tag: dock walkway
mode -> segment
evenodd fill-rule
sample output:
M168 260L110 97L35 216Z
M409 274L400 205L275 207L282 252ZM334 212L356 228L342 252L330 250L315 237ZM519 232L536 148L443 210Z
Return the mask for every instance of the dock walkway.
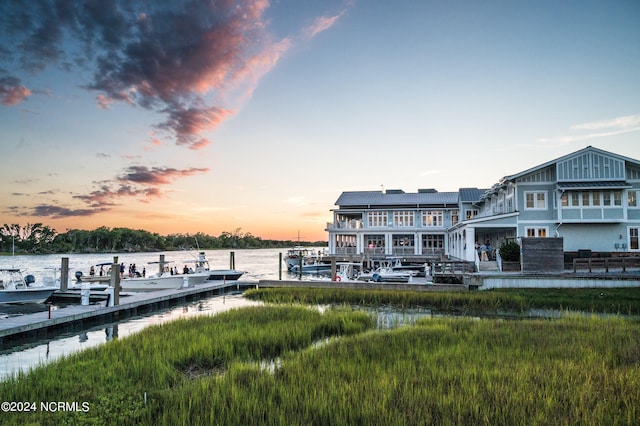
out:
M43 334L56 329L76 326L77 324L109 322L130 316L149 312L181 302L193 300L210 295L218 294L226 288L239 288L255 287L258 283L253 283L234 281L209 281L194 287L138 293L124 292L120 294L120 304L115 306L106 306L106 301L88 305L72 305L61 308L30 314L0 319L0 344L6 339Z

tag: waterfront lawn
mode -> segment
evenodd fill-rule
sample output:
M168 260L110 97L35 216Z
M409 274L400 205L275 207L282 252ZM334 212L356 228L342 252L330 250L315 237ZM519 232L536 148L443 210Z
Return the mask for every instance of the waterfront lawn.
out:
M535 308L542 309L554 309L601 313L640 315L640 287L629 288L523 289L497 289L482 291L472 291L432 292L401 290L369 290L334 288L267 288L247 290L243 296L253 300L259 300L269 303L336 304L346 304L366 306L390 305L400 308L412 308L421 307L453 312L470 312L503 310L522 311Z
M578 316L554 320L476 320L468 318L433 318L392 330L364 330L372 324L359 313L340 312L306 313L295 307L247 308L213 317L185 320L143 331L137 335L90 350L0 385L3 398L10 401L88 401L91 409L85 413L13 413L3 418L12 423L55 424L219 424L223 425L270 424L380 424L541 425L556 424L631 425L640 422L640 332L637 323L622 319ZM251 360L279 357L274 363L259 364ZM326 334L343 334L343 338L322 340ZM314 334L321 344L309 345ZM332 329L331 333L321 333L317 327Z

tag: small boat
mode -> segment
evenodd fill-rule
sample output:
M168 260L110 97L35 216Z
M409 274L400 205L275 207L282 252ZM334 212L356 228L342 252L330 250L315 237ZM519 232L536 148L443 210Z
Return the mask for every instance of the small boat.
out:
M289 270L292 273L299 273L300 271L303 273L331 273L331 264L327 263L321 262L317 256L313 256L303 258L302 265L298 264L293 265Z
M177 289L185 286L185 275L172 275L164 272L162 275L154 275L143 277L124 277L120 282L120 288L124 291L131 291L135 292L140 291L152 291L172 289Z
M23 276L21 270L16 268L2 268L0 271L1 276L0 281L0 303L44 303L58 288L54 286L49 286L39 285L35 283L35 279L33 275L29 275Z
M297 246L288 250L286 255L283 259L289 272L298 273L302 267L302 273L315 273L330 272L331 266L328 262L322 260L323 256L327 256L326 250L320 250L316 251L312 249L307 249L300 246Z
M303 259L312 255L313 250L300 246L295 246L295 247L288 249L283 258L283 262L284 262L288 270L292 270L293 266L299 265L301 257Z
M239 279L245 272L233 269L226 269L214 270L210 269L208 260L207 260L205 252L199 252L197 258L193 260L189 260L186 262L195 263L194 273L207 273L208 275L207 280L224 280L235 281Z
M378 266L372 270L361 274L357 277L359 281L388 282L410 282L414 276L417 276L418 272L411 269L407 270L400 268L398 268L401 264L398 259L385 259L377 262Z

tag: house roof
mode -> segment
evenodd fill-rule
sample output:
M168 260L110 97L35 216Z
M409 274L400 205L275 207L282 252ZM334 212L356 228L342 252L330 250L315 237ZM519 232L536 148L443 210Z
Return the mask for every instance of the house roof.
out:
M558 162L562 161L571 157L582 154L586 152L595 152L604 155L610 156L626 162L640 166L640 161L607 151L590 146L587 147L539 165L515 174L503 177L502 181L509 181L553 165Z
M461 202L475 202L481 199L482 195L489 189L467 188L460 188L459 193L459 197Z
M368 206L390 206L388 205L403 206L432 205L458 204L458 192L428 192L408 193L393 191L392 193L379 191L352 191L350 192L343 192L335 203L342 208Z

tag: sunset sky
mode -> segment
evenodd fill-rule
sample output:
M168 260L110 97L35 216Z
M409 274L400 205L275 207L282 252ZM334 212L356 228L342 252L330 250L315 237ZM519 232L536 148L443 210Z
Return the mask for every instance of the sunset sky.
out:
M500 179L590 145L640 160L640 1L483 1L281 0L101 1L3 0L0 5L0 224L44 223L58 230L125 227L166 234L203 232L212 235L237 229L267 239L326 240L325 226L342 191L433 188L455 192L461 187L489 187Z

